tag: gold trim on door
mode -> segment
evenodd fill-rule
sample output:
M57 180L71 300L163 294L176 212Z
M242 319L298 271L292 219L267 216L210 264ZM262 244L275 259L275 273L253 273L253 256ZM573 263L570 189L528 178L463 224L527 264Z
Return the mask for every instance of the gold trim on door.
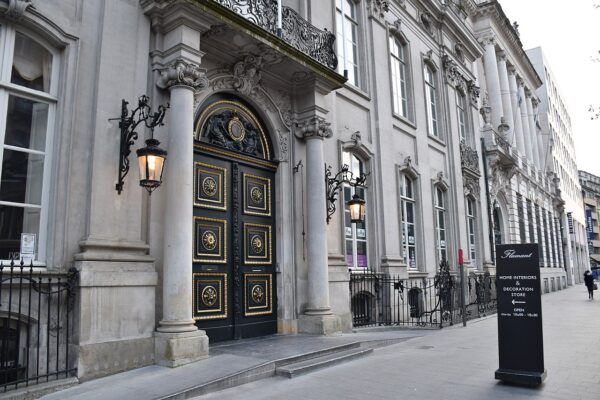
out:
M267 225L250 223L244 223L244 228L243 232L244 236L244 264L272 264L272 237L271 226Z
M244 205L243 210L244 214L271 217L271 179L251 174L243 173L243 189ZM252 186L249 191L250 184Z
M220 319L227 318L228 308L228 284L227 273L193 273L193 298L194 312L193 318L196 320L201 320ZM214 309L200 307L200 301L206 307L218 306ZM198 314L219 313L215 315L200 315ZM198 286L203 283L202 291Z
M222 167L217 166L200 162L194 162L194 206L225 211L227 210L227 169ZM212 199L215 194L218 194L218 198Z
M272 274L264 274L248 273L244 275L244 316L253 316L271 314L273 311ZM252 304L248 301L252 299Z
M217 263L222 264L227 263L227 220L196 216L194 218L193 247L193 262Z

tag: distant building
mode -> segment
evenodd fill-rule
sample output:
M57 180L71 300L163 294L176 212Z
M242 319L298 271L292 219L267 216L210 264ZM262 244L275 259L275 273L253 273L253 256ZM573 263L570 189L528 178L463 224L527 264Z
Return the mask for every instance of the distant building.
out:
M600 177L587 172L579 170L579 179L583 201L586 225L586 234L588 251L590 256L590 263L592 268L596 268L600 266L600 230L599 226L600 216Z
M589 268L589 260L585 228L585 222L582 197L578 177L574 142L569 113L559 89L559 85L540 46L526 51L542 82L536 93L540 101L535 119L536 124L541 131L540 137L544 150L543 168L549 174L553 172L556 176L561 199L564 203L564 211L561 223L564 237L568 239L563 244L563 251L566 255L567 269L569 282L581 283L583 272Z
M544 83L524 51L515 25L511 24L497 1L480 1L474 17L475 34L485 51L482 59L477 60L479 83L484 94L484 103L481 109L485 124L482 129L489 180L489 197L494 243L539 243L542 286L545 292L553 291L567 286L567 274L564 267L561 224L563 209L554 174L548 167L547 156L547 141L543 141L543 130L537 118L540 100L535 91Z

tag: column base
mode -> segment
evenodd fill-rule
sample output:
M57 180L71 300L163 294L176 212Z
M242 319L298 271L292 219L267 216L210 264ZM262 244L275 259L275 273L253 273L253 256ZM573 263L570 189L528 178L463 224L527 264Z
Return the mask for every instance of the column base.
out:
M204 330L196 330L198 331L181 332L179 333L155 332L155 360L156 364L173 368L200 360L208 357L209 343L209 339Z
M341 334L342 328L341 319L337 316L332 314L326 315L309 315L305 314L298 317L298 332L300 333L320 335L330 335Z

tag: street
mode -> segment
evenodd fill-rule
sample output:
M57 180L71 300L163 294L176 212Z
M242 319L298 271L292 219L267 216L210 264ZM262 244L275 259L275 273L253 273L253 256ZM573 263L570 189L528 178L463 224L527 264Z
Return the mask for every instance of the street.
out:
M600 399L600 353L599 349L600 319L600 294L595 301L589 301L583 284L542 296L545 365L549 375L544 384L537 388L518 387L500 383L494 379L494 371L498 368L497 321L496 316L469 322L468 327L456 326L391 346L378 349L370 356L291 379L280 377L269 378L200 397L196 399L286 399L294 400L323 399L486 399Z

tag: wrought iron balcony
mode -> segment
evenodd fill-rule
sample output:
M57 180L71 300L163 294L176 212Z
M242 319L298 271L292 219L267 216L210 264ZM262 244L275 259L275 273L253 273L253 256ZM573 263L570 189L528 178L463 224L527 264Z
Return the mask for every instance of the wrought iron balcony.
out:
M338 62L334 47L335 35L327 30L320 30L301 17L296 11L289 7L283 6L282 11L282 39L293 47L333 70L337 68ZM277 36L277 0L212 0L216 3L232 11L272 34Z

